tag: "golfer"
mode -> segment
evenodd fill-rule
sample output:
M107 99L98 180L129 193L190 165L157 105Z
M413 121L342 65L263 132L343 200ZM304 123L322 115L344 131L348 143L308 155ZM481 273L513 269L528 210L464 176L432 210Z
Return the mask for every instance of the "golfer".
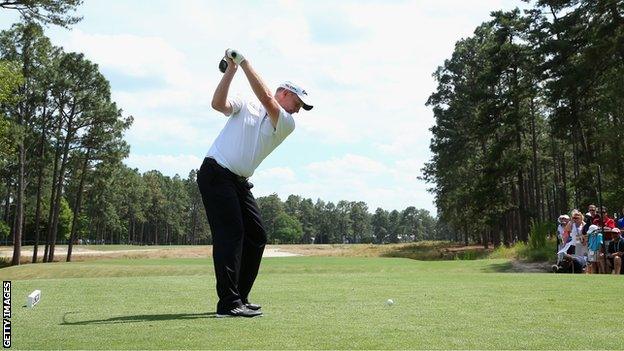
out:
M249 302L249 293L257 276L267 237L257 204L250 190L253 185L247 181L258 166L296 127L292 116L301 109L312 110L307 92L297 85L290 82L281 83L274 95L242 54L229 48L225 56L228 65L214 93L212 107L229 118L209 150L197 175L197 180L212 233L213 243L213 257L216 279L216 289L219 300L217 304L217 317L254 317L262 314L260 305ZM239 66L243 70L252 89L259 102L228 98L229 87Z

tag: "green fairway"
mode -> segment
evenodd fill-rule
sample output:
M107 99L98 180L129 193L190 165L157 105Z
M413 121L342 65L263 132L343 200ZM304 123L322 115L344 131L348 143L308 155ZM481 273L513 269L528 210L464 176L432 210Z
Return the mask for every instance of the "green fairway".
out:
M251 298L264 306L265 317L250 319L214 319L215 305L214 278L211 259L132 259L29 265L0 269L1 278L13 281L13 348L20 349L623 349L624 339L619 334L623 312L620 301L623 278L607 275L569 275L504 273L511 266L507 260L487 260L424 262L398 258L356 258L291 257L265 259ZM42 301L33 309L24 308L26 294L35 289L42 290ZM386 299L394 299L394 306L385 305Z

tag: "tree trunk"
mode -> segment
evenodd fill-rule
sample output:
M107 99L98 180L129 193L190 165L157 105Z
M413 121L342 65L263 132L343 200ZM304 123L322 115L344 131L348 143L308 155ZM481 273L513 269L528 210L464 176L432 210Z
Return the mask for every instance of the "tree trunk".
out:
M501 227L500 219L495 225L494 229L491 234L492 236L492 242L494 246L495 247L499 247L501 243L501 239L500 241L501 235L501 231L502 225Z
M25 153L24 142L22 139L18 145L19 160L18 163L18 173L17 194L15 214L13 233L13 252L12 265L20 265L21 249L21 244L23 227L24 209L24 196L25 180L24 173Z
M562 211L567 211L567 209L569 205L569 201L568 197L567 188L566 163L565 154L563 154L561 160L561 176L562 182L561 199L562 203L560 208L564 210Z
M37 261L39 240L40 240L40 228L41 206L41 194L43 178L43 171L40 167L38 179L36 194L36 200L35 223L34 221L35 229L35 234L33 250L33 254L32 263L36 263Z
M526 198L527 210L527 214L529 218L537 218L539 214L538 211L538 205L535 198L536 190L536 181L534 178L534 174L531 166L528 170L526 179L525 184Z
M53 169L51 187L51 193L49 210L48 221L48 225L46 238L46 242L44 250L43 262L48 262L49 250L51 244L53 232L53 222L54 204L56 200L57 194L56 192L57 188L56 186L58 173L58 163L60 156L61 152L60 139L57 139L55 150L54 162ZM60 138L60 133L62 125L62 119L63 118L59 117L59 123L57 127L57 138Z
M526 211L525 198L524 174L522 169L519 169L517 173L518 179L518 197L519 205L518 216L518 220L519 240L526 242L528 234L527 225Z
M53 218L53 224L52 239L50 246L48 262L53 262L55 245L57 239L60 210L60 204L63 193L63 185L69 150L70 143L73 137L73 133L71 129L72 123L72 118L70 117L67 124L67 134L64 143L63 149L63 153L57 184L57 194L55 203L54 207Z
M574 200L573 207L578 209L580 200L579 199L579 188L580 168L578 155L579 153L578 147L578 143L576 142L576 138L572 138L573 153L572 157L573 165L573 173L574 195Z
M43 162L45 154L45 150L44 145L46 141L45 137L46 133L46 112L44 108L43 116L42 129L40 142L39 149L39 165L37 185L36 196L35 230L35 237L34 242L32 264L37 262L39 239L40 241L40 227L41 205L41 191L43 186L43 182L44 164Z
M133 244L134 230L134 222L132 217L130 214L129 218L128 229L128 244L132 245Z
M73 217L70 238L68 245L67 257L66 261L69 262L71 261L71 257L73 245L76 239L77 226L77 222L80 215L82 198L83 193L85 176L87 171L91 150L92 149L88 148L86 153L81 172L81 176L76 199L74 207L74 215Z
M193 206L192 216L191 223L191 228L190 239L189 237L190 244L195 244L196 230L197 223L198 209L197 202L194 201Z
M580 139L581 148L580 153L582 156L583 166L589 168L593 160L592 154L588 140L589 139L586 132L586 128L583 126L579 117L579 99L575 92L570 98L570 115L572 123L572 128L577 132Z
M486 250L489 248L489 238L491 235L491 229L487 229L482 232L482 243L483 245Z
M542 183L540 177L539 172L538 161L538 157L537 134L535 122L536 118L534 100L532 97L530 100L531 130L532 144L532 165L531 169L533 182L532 185L532 191L534 194L534 200L535 208L537 212L537 216L541 222L544 218L542 203L541 191L540 187Z
M509 217L509 213L505 213L504 217L503 215L501 226L502 234L501 240L502 238L502 245L506 246L507 248L508 244L508 229Z

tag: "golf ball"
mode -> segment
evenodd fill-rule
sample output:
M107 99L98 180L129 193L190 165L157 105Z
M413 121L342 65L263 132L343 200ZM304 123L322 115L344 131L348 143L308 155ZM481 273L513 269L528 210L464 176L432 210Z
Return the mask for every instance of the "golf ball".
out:
M387 305L390 306L394 304L394 301L392 299L388 299L386 302Z

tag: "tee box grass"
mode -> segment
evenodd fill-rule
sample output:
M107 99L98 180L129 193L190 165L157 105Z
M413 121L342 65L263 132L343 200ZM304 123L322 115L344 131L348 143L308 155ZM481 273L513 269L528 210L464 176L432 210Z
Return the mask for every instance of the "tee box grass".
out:
M509 260L435 261L426 262L399 258L322 257L265 258L251 297L252 301L263 305L264 317L249 319L236 318L218 319L214 316L216 301L214 273L211 259L114 259L82 262L27 265L0 269L2 278L13 282L12 347L16 349L623 349L624 339L619 334L623 312L620 299L623 282L621 277L608 275L559 275L544 273L504 273L510 267ZM35 289L42 290L41 301L32 309L24 307L26 296ZM393 306L385 304L388 299L394 300Z

